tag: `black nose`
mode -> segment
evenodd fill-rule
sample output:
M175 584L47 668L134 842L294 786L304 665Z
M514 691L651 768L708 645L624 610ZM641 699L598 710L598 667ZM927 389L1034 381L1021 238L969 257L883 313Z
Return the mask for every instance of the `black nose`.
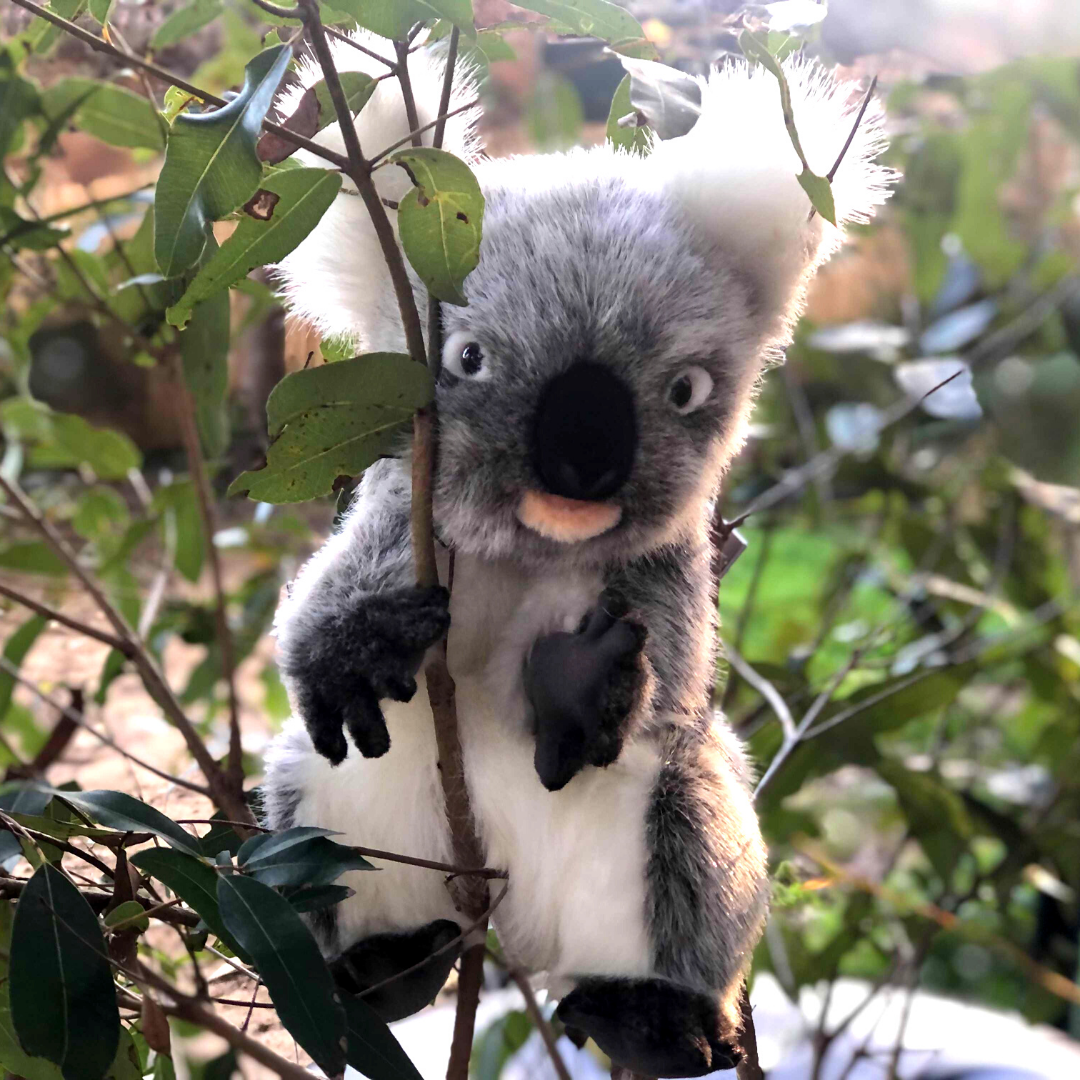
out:
M636 445L636 420L633 400L629 387L607 368L599 364L580 362L555 378L544 389L537 412L534 439L535 465L545 489L552 494L579 500L598 501L614 495L630 476Z

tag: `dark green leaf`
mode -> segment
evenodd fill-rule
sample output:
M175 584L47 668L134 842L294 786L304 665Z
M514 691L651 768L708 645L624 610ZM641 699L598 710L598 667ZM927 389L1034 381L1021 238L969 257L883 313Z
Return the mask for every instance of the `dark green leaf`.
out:
M254 150L261 126L292 55L291 47L279 46L260 53L246 66L244 87L235 99L216 111L200 114L185 113L176 118L169 134L165 162L157 184L154 249L158 266L165 277L176 277L197 263L206 244L210 223L232 213L250 199L262 179L262 166Z
M341 72L339 77L349 111L355 116L363 109L378 84L373 77L361 72ZM321 80L308 90L314 92L318 105L318 115L317 130L321 130L337 120L335 107L325 80Z
M194 485L189 481L175 481L167 486L159 488L155 495L155 506L163 510L162 527L166 534L166 542L175 545L175 566L188 581L197 582L201 573L205 552L205 539Z
M99 705L104 705L110 685L122 672L126 659L122 653L115 649L110 649L102 668L99 678L99 684L94 696L94 702Z
M233 952L247 963L249 958L226 927L220 913L217 895L218 872L203 860L177 850L162 848L148 848L131 856L131 864L160 881L199 914L212 933L223 940Z
M60 871L44 863L29 881L18 902L12 934L10 958L10 986L12 1018L21 1045L28 1054L44 1057L61 1066L65 1080L101 1080L110 1068L118 1046L120 1023L109 961L98 921L86 900Z
M467 303L460 286L479 262L484 200L472 170L460 159L448 152L432 148L408 148L394 153L389 160L405 169L416 186L399 202L398 231L407 257L427 288L441 300L459 305Z
M230 334L230 306L228 292L221 292L195 305L190 314L190 323L180 335L180 347L186 383L194 401L197 423L202 444L208 457L216 458L224 452L228 443L228 419L225 399L228 386L228 358Z
M16 670L20 667L25 656L49 621L41 616L35 615L28 619L10 636L3 650L3 656ZM6 670L0 670L0 722L4 717L10 704L15 685L15 677Z
M24 219L15 211L7 207L0 207L0 237L5 245L18 250L45 251L55 246L69 235L69 230L41 224L31 219Z
M45 91L42 100L43 109L49 118L65 113L76 101L81 101L71 117L75 125L88 133L112 145L124 147L144 147L155 150L164 150L165 140L161 121L154 107L147 99L119 86L80 77L63 79Z
M186 38L214 20L222 11L222 0L193 0L193 2L175 11L158 27L150 41L151 51L159 51Z
M637 126L620 126L619 121L635 112L630 101L631 75L626 75L621 81L614 94L609 112L606 131L606 139L615 148L643 155L648 153L649 146L648 131Z
M324 1071L331 1076L342 1073L346 1064L345 1045L346 1028L344 1012L328 968L310 931L288 902L271 888L251 878L230 874L219 877L217 888L219 907L226 926L252 958L269 992L283 1025Z
M317 168L301 168L278 173L265 179L248 206L253 208L246 213L233 233L201 268L179 302L168 309L167 316L171 323L181 328L185 326L194 306L237 282L258 266L279 261L292 251L313 229L333 201L341 186L341 175Z
M398 1042L388 1026L363 999L342 994L342 1001L345 1011L347 1030L347 1063L371 1080L420 1080L420 1074Z
M627 57L619 57L629 77L629 108L624 109L622 115L634 109L643 115L648 125L660 139L676 138L686 134L694 127L701 113L701 85L697 80L683 72L660 63ZM634 129L620 129L632 135ZM607 133L611 138L611 119Z
M230 485L229 494L247 492L251 498L274 503L297 502L329 493L338 476L355 476L397 445L414 412L432 399L432 380L426 368L401 354L375 353L291 374L276 385L268 401L268 429L272 440L265 469L243 473Z
M468 0L333 0L331 7L347 14L362 27L390 40L404 40L412 26L419 22L425 22L443 14L442 7L456 11L459 17L468 6L469 10L461 27L471 34L472 30L471 6Z
M817 175L805 167L797 177L799 183L807 194L813 206L822 217L835 227L836 221L835 203L830 182L826 177Z
M37 89L33 84L16 73L10 56L5 52L0 54L0 160L4 157L13 143L23 121L37 113L40 107L40 99Z
M297 912L303 913L322 910L337 904L354 894L354 890L342 885L327 884L314 886L304 886L288 891L285 895L289 902Z
M198 838L190 834L159 811L125 793L107 790L80 792L54 790L53 794L62 801L70 804L91 818L110 828L123 832L150 832L160 837L177 849L195 855L201 854Z
M344 873L355 870L373 870L371 864L350 849L327 838L325 830L299 827L277 834L271 834L254 837L244 843L237 855L238 865L265 884L278 887L315 886L331 884Z

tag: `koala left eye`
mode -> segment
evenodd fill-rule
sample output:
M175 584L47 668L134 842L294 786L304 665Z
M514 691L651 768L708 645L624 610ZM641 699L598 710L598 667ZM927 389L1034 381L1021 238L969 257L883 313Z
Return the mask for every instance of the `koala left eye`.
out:
M669 402L680 415L690 414L700 407L708 398L713 390L714 382L710 374L703 367L691 366L680 372L670 384L667 393Z
M449 337L444 346L442 361L442 367L457 378L481 381L491 378L490 367L480 345L475 341L469 339L467 333L457 332Z

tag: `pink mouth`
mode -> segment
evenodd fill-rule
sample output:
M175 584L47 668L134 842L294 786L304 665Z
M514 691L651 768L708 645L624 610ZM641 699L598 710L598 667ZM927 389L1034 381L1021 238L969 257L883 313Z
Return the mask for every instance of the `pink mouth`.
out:
M580 542L600 535L612 529L621 520L622 510L617 504L576 500L528 489L523 495L517 509L517 516L521 523L538 534L562 543Z

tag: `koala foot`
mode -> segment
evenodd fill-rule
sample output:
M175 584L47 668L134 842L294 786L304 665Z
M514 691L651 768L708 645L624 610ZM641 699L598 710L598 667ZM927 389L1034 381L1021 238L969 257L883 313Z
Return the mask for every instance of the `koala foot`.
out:
M430 958L424 965L364 995L364 999L387 1023L408 1017L432 1002L445 982L461 950L461 942L435 955L431 955L460 935L460 927L451 920L437 920L412 932L375 935L357 942L331 963L330 968L337 985L349 994L359 994Z
M615 761L620 752L627 722L639 700L645 679L643 651L646 638L645 628L618 615L617 602L602 603L590 613L577 633L557 632L537 640L525 664L525 690L535 715L536 731L535 768L544 786L553 791L559 790L586 765L604 767Z
M415 678L426 650L445 635L449 626L449 592L443 587L409 587L369 595L347 612L333 614L320 622L301 640L294 642L282 662L283 671L293 680L300 710L316 750L336 766L348 754L343 725L364 757L379 757L388 750L390 741L379 700L409 701L417 689Z
M572 1039L591 1036L613 1063L640 1075L652 1077L697 1077L716 1070L733 1069L743 1057L735 1042L734 1032L726 1032L718 997L660 979L635 979L593 977L582 980L559 1004L556 1013Z

